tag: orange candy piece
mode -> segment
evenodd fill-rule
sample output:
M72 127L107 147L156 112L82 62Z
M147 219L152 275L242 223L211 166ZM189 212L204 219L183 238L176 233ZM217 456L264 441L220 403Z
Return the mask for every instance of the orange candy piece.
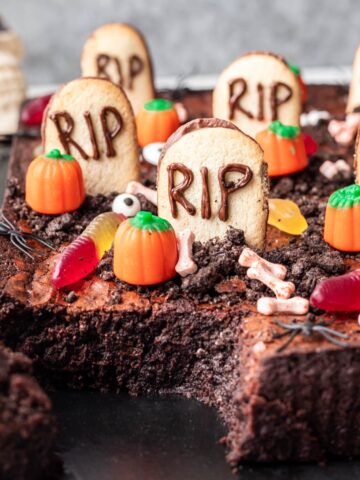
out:
M81 167L77 161L70 155L62 155L59 150L55 149L46 155L41 155L35 158L29 165L26 175L26 202L33 210L43 214L60 214L73 211L80 207L85 198L84 184Z
M305 169L308 165L308 158L306 152L304 140L299 128L295 126L284 126L279 120L271 123L267 129L257 134L256 139L264 151L264 158L268 165L268 172L269 176L278 176L291 174Z
M150 144L160 142L166 142L170 135L177 130L180 125L178 114L171 101L163 99L155 99L146 103L138 115L136 119L137 132L139 144L142 148Z
M114 246L114 261L113 265L115 275L121 280L134 285L151 285L161 283L166 281L173 277L176 273L175 268L178 258L178 252L176 235L169 222L148 212L140 211L136 216L125 221L120 225L115 237Z
M333 193L330 198L326 209L324 233L324 240L338 250L349 252L355 252L360 251L360 185L351 185Z

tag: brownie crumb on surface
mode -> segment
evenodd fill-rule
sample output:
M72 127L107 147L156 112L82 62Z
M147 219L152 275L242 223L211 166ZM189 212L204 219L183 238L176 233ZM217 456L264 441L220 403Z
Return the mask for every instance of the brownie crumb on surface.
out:
M285 265L288 269L287 280L294 282L296 287L296 294L308 298L318 282L327 277L346 272L345 255L331 248L324 242L323 235L324 214L327 198L335 189L344 187L348 183L341 177L330 181L318 173L321 159L317 157L311 157L309 169L294 175L271 180L271 196L277 198L287 198L296 202L309 225L307 231L299 237L290 239L288 244L267 252L257 252L268 260ZM245 244L243 232L230 227L224 239L213 239L204 244L195 241L193 248L193 258L199 268L196 272L184 278L177 276L173 279L160 285L147 287L129 285L117 279L113 272L113 254L112 249L105 254L97 269L97 273L102 280L115 282L118 293L110 299L111 304L121 298L121 292L132 290L140 292L145 296L155 292L166 295L173 300L184 295L197 303L216 303L223 301L232 304L245 299L255 303L260 296L273 294L264 284L246 277L246 270L238 265L238 258ZM37 233L57 247L64 242L69 242L82 233L92 219L99 213L110 210L115 195L87 197L83 205L75 212L54 216L38 214L25 205L23 192L15 179L10 179L9 186L14 211L19 220L24 220ZM141 208L157 213L155 207L140 194ZM64 298L69 304L77 299L69 294ZM239 285L239 277L243 283Z
M59 467L52 455L56 433L55 421L51 413L51 402L32 376L31 360L19 353L14 353L0 345L0 479L5 480L21 480L45 478L45 472Z

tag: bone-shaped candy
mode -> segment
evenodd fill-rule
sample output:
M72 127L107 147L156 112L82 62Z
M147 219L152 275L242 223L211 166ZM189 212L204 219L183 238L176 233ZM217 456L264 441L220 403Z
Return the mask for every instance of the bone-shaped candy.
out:
M174 107L177 113L179 120L181 124L186 123L189 119L189 114L183 103L179 102L175 102L177 103L174 103Z
M277 298L282 299L287 299L294 293L295 289L295 285L291 282L286 282L282 280L277 277L269 270L267 266L260 261L258 261L251 267L247 271L247 276L252 279L260 281L264 284L274 292Z
M350 174L351 170L351 168L347 162L343 159L340 159L335 162L330 162L332 161L327 160L321 165L319 170L322 175L331 180L332 179L339 173L348 174Z
M192 257L192 248L195 237L194 233L190 229L186 229L178 233L177 237L179 254L179 258L177 263L175 269L177 273L184 277L197 271L197 266Z
M282 280L286 277L287 271L286 267L280 264L272 263L262 258L258 255L252 250L248 248L244 248L239 258L239 264L244 267L251 267L258 262L267 267L268 270L276 277Z
M150 202L154 204L155 205L157 205L157 191L144 186L140 182L134 181L130 181L127 185L126 189L126 193L129 193L134 195L141 194Z
M358 128L360 124L360 113L355 112L347 115L344 121L335 120L331 120L328 126L328 130L331 136L339 143L345 145L349 145L352 141Z
M309 309L309 301L301 297L295 297L287 299L279 299L268 297L261 297L257 303L257 309L258 313L265 315L271 315L280 313L287 314L300 315L304 315L308 313Z

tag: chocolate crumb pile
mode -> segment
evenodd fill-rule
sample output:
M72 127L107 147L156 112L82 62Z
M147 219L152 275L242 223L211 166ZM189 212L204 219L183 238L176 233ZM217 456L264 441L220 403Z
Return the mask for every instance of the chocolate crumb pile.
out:
M348 270L345 261L346 255L330 248L323 240L324 213L328 196L335 190L349 184L353 180L339 176L330 181L318 172L324 157L311 157L309 169L294 175L271 180L271 196L277 198L287 198L295 201L308 221L309 227L301 237L293 237L288 244L268 252L256 252L268 260L285 265L289 271L286 280L294 282L296 289L295 294L308 298L317 283L327 277L341 274ZM213 303L224 302L229 305L245 300L254 302L263 295L273 296L272 292L259 281L249 279L246 275L246 269L238 265L238 259L245 244L243 232L230 227L224 239L213 239L203 244L195 242L193 248L193 256L198 268L197 272L184 278L177 276L171 280L160 285L152 286L132 286L118 280L114 275L112 266L113 254L111 249L102 259L97 269L97 275L104 280L115 282L117 289L110 295L109 304L121 303L121 293L130 290L137 291L146 297L152 294L164 295L170 300L182 297L190 298L196 303ZM82 233L92 219L97 215L111 209L111 204L116 194L105 196L86 197L85 202L77 211L56 216L40 215L30 209L24 201L24 193L16 179L10 179L8 187L17 221L25 221L34 232L50 242L56 247L69 242ZM142 209L156 213L156 207L148 202L143 196L139 195ZM68 290L65 294L65 300L70 303L76 300L75 293Z

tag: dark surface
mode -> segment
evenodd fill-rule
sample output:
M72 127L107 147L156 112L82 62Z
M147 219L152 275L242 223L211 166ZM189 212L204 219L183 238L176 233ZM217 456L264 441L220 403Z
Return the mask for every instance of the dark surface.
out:
M233 475L225 461L222 447L217 440L225 433L217 418L215 410L206 407L195 401L172 397L154 398L132 398L125 394L107 394L79 392L60 392L53 396L55 411L60 425L60 436L57 449L65 463L66 473L63 480L232 480L236 479L245 480L354 480L360 478L360 462L333 462L325 466L310 465L244 466L237 477Z

